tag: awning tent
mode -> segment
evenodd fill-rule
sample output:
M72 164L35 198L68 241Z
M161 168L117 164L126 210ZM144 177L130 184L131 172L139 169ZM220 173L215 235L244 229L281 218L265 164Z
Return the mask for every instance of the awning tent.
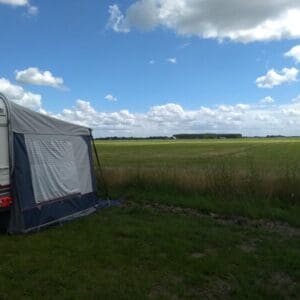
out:
M73 124L30 110L11 101L7 101L4 96L0 95L1 99L5 102L8 113L8 124L11 182L11 189L13 198L8 229L9 233L25 232L36 230L51 224L68 220L92 213L96 208L98 202L96 192L96 185L93 167L91 142L92 140L91 129Z

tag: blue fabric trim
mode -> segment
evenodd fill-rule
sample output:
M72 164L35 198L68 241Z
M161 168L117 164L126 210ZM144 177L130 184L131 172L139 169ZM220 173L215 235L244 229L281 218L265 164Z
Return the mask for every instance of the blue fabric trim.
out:
M48 223L52 223L66 217L88 209L92 207L96 207L98 201L95 193L92 193L84 195L78 196L60 201L48 203L42 205L25 211L23 211L24 220L24 224L25 230L31 229L35 229Z
M16 192L18 199L21 210L32 207L35 205L31 174L29 161L26 148L25 139L23 134L14 134L14 157L15 161L14 180L14 187L17 191Z

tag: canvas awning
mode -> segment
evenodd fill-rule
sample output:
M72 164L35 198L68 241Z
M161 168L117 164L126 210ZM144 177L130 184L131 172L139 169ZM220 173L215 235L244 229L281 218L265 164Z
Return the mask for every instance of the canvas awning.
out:
M57 135L80 136L88 136L91 134L89 128L82 126L66 122L31 110L17 104L9 100L10 122L10 127L12 132L26 134L36 134Z

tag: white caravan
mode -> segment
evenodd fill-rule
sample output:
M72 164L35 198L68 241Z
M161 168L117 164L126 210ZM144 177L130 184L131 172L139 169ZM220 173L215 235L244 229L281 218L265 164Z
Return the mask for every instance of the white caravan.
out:
M10 186L10 168L9 153L8 130L8 112L5 102L0 98L0 232L4 232L7 225L9 219L10 207L12 203L12 198L10 192L11 191Z
M10 183L9 168L9 157L8 142L8 138L7 109L5 104L1 98L0 99L0 146L1 144L0 151L0 200L3 193L7 191L8 188ZM0 202L0 208L1 206L1 200Z

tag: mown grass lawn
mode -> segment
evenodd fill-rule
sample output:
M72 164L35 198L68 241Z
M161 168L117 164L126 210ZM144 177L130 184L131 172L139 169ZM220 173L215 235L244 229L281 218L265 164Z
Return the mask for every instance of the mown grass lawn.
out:
M1 259L0 270L0 299L7 299L294 299L300 295L300 260L299 256L300 242L299 237L266 231L250 226L226 225L219 224L209 217L186 216L136 207L130 208L109 208L89 217L35 234L0 238Z

